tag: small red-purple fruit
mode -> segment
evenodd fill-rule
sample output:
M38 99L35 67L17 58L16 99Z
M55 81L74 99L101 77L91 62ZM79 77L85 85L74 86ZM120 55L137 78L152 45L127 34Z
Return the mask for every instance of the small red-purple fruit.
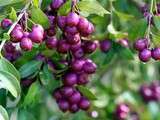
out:
M59 100L58 103L59 108L64 112L67 112L65 111L69 110L69 103L65 100Z
M72 53L74 57L78 59L78 58L82 58L84 55L84 50L81 48L78 49L74 51L73 49Z
M69 101L71 104L75 104L78 103L81 99L81 94L77 91L76 91L69 97Z
M89 23L87 19L83 17L82 16L79 20L78 26L78 30L82 32L86 30L87 28L88 30Z
M67 25L70 26L76 26L79 22L79 17L76 13L72 12L70 13L69 13L66 19Z
M58 41L57 50L58 52L63 54L67 53L70 48L70 45L64 40L60 40Z
M97 47L97 44L95 42L89 41L87 42L85 42L83 48L86 54L87 53L91 53L95 51Z
M11 41L17 43L15 42L20 42L23 37L23 31L19 29L13 29L13 31L11 33Z
M112 44L110 40L104 40L100 42L100 48L102 52L108 52L111 48Z
M80 40L80 35L78 34L72 35L74 34L68 34L66 35L67 41L68 43L72 45L75 44L77 44Z
M76 84L77 82L77 74L72 72L68 73L64 76L64 78L63 82L65 86L72 86Z
M64 29L66 25L66 16L58 16L58 21L57 19L58 24L57 22L59 28L63 30L64 30Z
M80 85L84 85L88 83L89 82L88 78L88 74L84 73L80 73L78 76L78 79L77 84Z
M160 48L154 48L151 52L152 58L156 60L160 60Z
M86 63L82 60L77 60L79 59L75 60L71 63L71 66L72 70L77 71L81 71L83 67L83 64Z
M52 0L51 7L53 10L56 9L60 8L64 3L64 0Z
M141 51L145 49L149 46L149 44L146 38L142 39L138 39L134 44L134 48L139 51Z
M62 99L63 95L61 93L59 88L58 87L55 91L54 89L53 96L56 100L58 100Z
M73 93L74 92L72 87L69 87L65 86L61 88L61 91L62 95L65 95L63 96L67 98L70 97Z
M79 108L77 104L73 104L71 105L70 106L69 110L71 113L75 113L80 110L79 109Z
M56 48L57 46L57 44L58 42L56 37L51 37L53 38L49 38L46 40L46 44L47 48L52 49Z
M127 39L122 39L117 42L122 46L127 48L128 46L129 48L129 44Z
M83 110L88 110L90 106L90 101L85 98L82 98L79 103L79 108L81 108Z
M65 32L68 34L76 35L74 34L78 33L77 27L73 26L72 27L68 26L65 28Z
M95 63L87 61L86 61L83 66L83 69L86 73L91 74L95 73L97 67Z
M139 53L139 58L142 62L146 62L150 60L151 56L151 51L149 49L145 49L140 52Z
M31 39L30 39L26 37L22 39L20 43L20 46L23 50L28 51L32 49L32 43Z
M1 27L4 29L6 29L12 25L12 21L9 19L3 19L1 22Z

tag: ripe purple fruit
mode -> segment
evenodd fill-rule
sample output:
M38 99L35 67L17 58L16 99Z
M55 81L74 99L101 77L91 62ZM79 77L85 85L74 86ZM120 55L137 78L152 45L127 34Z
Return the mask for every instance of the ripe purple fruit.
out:
M110 40L104 40L100 42L100 48L102 52L108 52L111 48L112 44Z
M79 103L79 108L81 108L83 110L88 110L90 106L90 104L89 100L85 99L87 98L82 98Z
M83 17L82 16L79 20L78 26L78 30L82 32L86 30L87 28L88 30L89 23L87 19Z
M84 55L84 50L81 48L77 49L79 50L72 51L73 56L78 59L78 58L82 58Z
M69 13L66 19L66 22L68 26L76 26L79 22L79 17L76 13L72 12L70 13Z
M65 86L72 86L76 84L77 82L77 74L72 72L68 73L64 76L64 78L63 82Z
M57 88L53 93L53 97L57 100L58 100L62 99L62 95L59 88Z
M71 35L73 34L68 34L66 35L67 41L68 43L72 45L75 44L77 44L80 40L80 35L79 34Z
M88 28L86 30L82 31L81 30L81 35L85 37L86 37L91 34L95 31L94 25L91 23L89 23Z
M149 44L146 38L142 39L138 39L134 44L134 48L139 51L141 51L145 49L149 46Z
M81 71L83 67L84 61L82 60L74 60L71 64L71 66L72 70L77 71Z
M65 30L66 33L69 34L76 35L74 34L78 33L77 27L73 26L74 27L67 26Z
M139 53L139 58L142 62L146 62L150 60L151 56L151 51L149 49L145 49L140 52Z
M42 34L44 34L44 30L42 26L38 24L37 24L32 27L32 31L42 32Z
M156 60L160 60L160 48L154 48L151 52L152 58Z
M12 21L9 19L3 19L1 22L1 27L4 29L6 29L12 25Z
M46 46L50 49L56 48L57 46L57 44L58 42L56 37L51 37L53 38L48 38L46 41Z
M91 74L95 73L97 67L95 63L87 61L86 61L83 66L83 69L86 73Z
M95 42L89 41L87 42L85 42L83 48L86 54L87 53L91 53L95 51L97 47L97 44Z
M63 54L67 53L70 47L70 45L64 40L60 40L58 41L57 50L59 53L63 53Z
M71 45L70 44L70 48L72 52L75 51L76 51L81 48L81 39L78 43Z
M56 9L60 8L64 3L64 0L52 0L51 7L53 10Z
M79 108L77 104L72 104L72 106L71 104L69 109L71 113L75 113L80 110L79 109Z
M151 89L148 87L150 86L144 85L142 86L141 86L140 90L140 94L141 94L144 100L144 101L148 102L152 100L153 98L153 93Z
M20 42L23 37L23 31L19 29L13 29L13 31L11 33L11 41L17 43L15 42Z
M63 30L65 28L66 24L66 16L58 16L58 21L57 19L58 23L57 23L59 27L59 28Z
M25 37L29 37L29 32L24 32L23 35L23 39Z
M129 44L127 39L122 39L117 42L122 46L127 48L128 46L129 48Z
M88 83L89 82L88 78L88 74L84 73L80 73L78 76L78 79L77 84L80 85L84 85Z
M65 86L61 88L61 92L63 96L64 94L64 97L70 97L73 93L74 92L72 87L69 87Z
M65 100L59 100L58 103L59 108L64 112L67 112L65 111L69 110L69 103Z
M20 46L23 50L28 51L32 49L32 41L28 38L23 38L20 43Z
M81 99L81 94L77 91L76 91L68 98L70 99L68 99L71 104L75 104L79 102Z

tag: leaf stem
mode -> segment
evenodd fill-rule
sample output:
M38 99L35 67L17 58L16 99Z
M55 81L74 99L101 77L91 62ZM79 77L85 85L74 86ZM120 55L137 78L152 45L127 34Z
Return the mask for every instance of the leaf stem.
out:
M10 35L10 34L15 27L19 21L23 16L26 10L26 8L27 10L31 2L30 2L27 4L26 5L21 11L21 12L18 17L16 22L13 23L13 24L8 31L7 34ZM0 52L1 52L4 45L7 40L8 39L5 39L1 42L0 47Z

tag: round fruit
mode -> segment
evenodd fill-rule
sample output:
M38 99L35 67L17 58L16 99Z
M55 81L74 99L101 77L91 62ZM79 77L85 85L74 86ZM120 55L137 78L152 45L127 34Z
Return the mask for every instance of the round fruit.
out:
M70 13L69 13L66 19L66 22L68 26L76 26L79 22L79 17L76 13L72 12Z
M3 19L1 22L1 26L3 29L7 29L8 28L12 25L12 21L9 19Z
M13 29L13 31L11 33L11 41L17 43L15 42L20 42L23 37L23 31L19 29Z
M59 108L64 112L67 112L65 111L69 110L69 103L65 100L59 100L58 103Z
M90 106L90 104L89 100L85 99L87 98L82 98L79 103L79 108L81 108L83 110L88 110Z
M81 99L81 94L77 91L76 91L69 97L69 101L71 104L75 104L78 103Z
M72 72L68 73L64 76L64 78L63 82L65 86L72 86L76 84L77 82L77 74Z
M134 44L134 48L139 51L141 51L147 48L149 44L148 43L147 39L138 39Z
M56 48L57 46L57 44L58 42L56 37L51 37L53 38L48 38L46 41L46 46L50 49Z
M151 56L151 51L149 49L145 49L140 52L139 53L139 58L142 62L146 62L150 60Z
M160 48L154 48L151 52L152 58L156 60L160 60Z
M28 37L27 39L26 37L22 39L20 43L20 46L23 50L28 51L32 49L32 42Z
M111 48L112 44L110 40L104 40L100 42L100 48L102 52L108 52Z

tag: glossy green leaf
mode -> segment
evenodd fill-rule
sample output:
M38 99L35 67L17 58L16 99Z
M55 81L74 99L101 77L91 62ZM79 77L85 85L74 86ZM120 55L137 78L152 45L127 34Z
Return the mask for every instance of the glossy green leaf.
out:
M79 9L83 12L84 11L86 13L90 14L94 14L98 15L103 16L106 14L111 14L109 12L100 5L100 3L94 0L83 0L81 1L77 4L77 5Z
M7 111L6 112L5 108L3 108L0 104L0 120L9 120L9 117Z
M21 66L19 70L21 77L21 78L25 78L33 74L39 70L42 64L42 62L40 61L33 60L31 61L30 61L22 66Z
M61 7L60 8L58 11L58 14L61 15L67 15L71 10L72 0L69 0Z
M78 89L81 93L83 95L87 98L91 100L96 100L97 99L95 95L87 88L83 86L77 86Z
M160 30L160 16L154 16L153 19L155 25L158 30Z
M15 78L17 77L15 77L11 74L7 72L1 71L0 72L0 88L3 88L9 91L14 97L18 97L20 94L21 90L19 81Z
M12 21L16 21L17 20L17 16L16 11L12 6L11 8L11 12L9 13L9 17Z
M33 4L35 7L39 7L39 0L33 0Z
M135 18L133 17L135 16L131 15L117 11L118 10L114 10L114 11L121 20L125 20L125 21L129 20L133 20Z
M49 28L50 24L48 18L43 12L41 9L34 7L31 9L31 17L32 21L33 21L37 24L41 24L45 29Z
M13 63L10 63L7 59L3 58L1 58L0 61L0 70L3 71L9 72L9 73L13 75L18 79L16 80L20 80L20 74L17 70L12 64Z

